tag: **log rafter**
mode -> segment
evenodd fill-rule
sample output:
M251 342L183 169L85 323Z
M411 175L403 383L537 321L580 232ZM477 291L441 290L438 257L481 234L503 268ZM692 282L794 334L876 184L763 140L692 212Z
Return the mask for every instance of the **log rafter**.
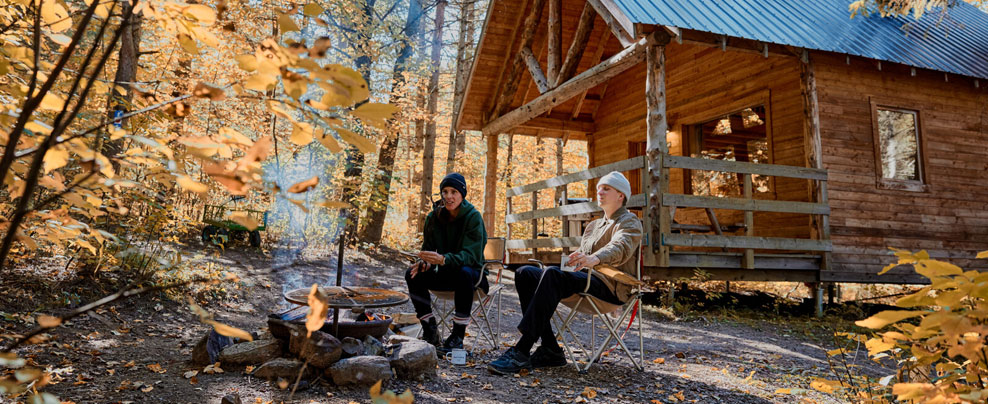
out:
M541 95L544 94L549 88L548 80L542 71L538 59L531 49L527 47L523 47L520 51L525 61L529 71Z
M520 107L496 118L487 124L482 130L485 135L496 133L502 133L544 113L588 89L600 84L625 71L643 60L646 46L656 40L656 34L652 34L635 42L630 46L606 60L571 79Z
M500 116L510 105L518 88L519 74L522 64L525 63L521 50L516 55L504 83L504 88L498 97L493 110L490 115L492 118ZM519 49L528 48L530 49L538 23L541 19L542 12L545 4L545 0L534 0L532 9L526 18L523 32L520 41Z
M566 81L574 75L581 59L586 48L586 43L593 29L596 16L591 5L586 3L581 13L578 25L571 44L567 52L566 57L560 68L559 73L551 83L553 88Z

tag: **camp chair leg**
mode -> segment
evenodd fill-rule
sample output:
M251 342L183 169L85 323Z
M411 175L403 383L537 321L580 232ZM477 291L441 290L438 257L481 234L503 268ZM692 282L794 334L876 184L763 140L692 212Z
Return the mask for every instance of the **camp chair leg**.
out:
M591 299L590 304L596 314L601 317L603 322L607 328L609 332L604 341L599 347L586 368L589 369L589 367L594 361L598 360L600 356L607 347L612 339L616 340L619 345L629 358L638 370L643 370L643 360L641 364L636 361L630 350L626 345L609 317L600 312L596 304ZM621 324L633 310L635 306L635 302L631 302L624 311L617 321L617 324Z
M570 347L568 341L566 340L565 333L569 332L575 343L579 344L584 353L587 354L590 352L585 345L573 331L570 326L572 321L578 313L578 309L584 300L582 297L574 306L566 318L558 328L557 334L557 339L561 340L566 351L569 357L572 361L578 372L585 372L585 370L580 367L579 362L575 354Z

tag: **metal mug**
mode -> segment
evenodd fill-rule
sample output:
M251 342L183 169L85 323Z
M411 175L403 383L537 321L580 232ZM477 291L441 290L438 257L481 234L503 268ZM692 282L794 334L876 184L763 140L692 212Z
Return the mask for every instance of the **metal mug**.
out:
M465 365L467 357L467 351L463 349L452 349L451 351L446 353L445 358L449 361L454 365Z

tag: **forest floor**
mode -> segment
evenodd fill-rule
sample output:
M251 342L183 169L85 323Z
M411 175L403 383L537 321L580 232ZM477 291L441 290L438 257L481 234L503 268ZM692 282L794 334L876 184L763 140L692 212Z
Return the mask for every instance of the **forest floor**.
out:
M770 302L762 307L744 307L743 296L719 300L733 302L738 306L688 303L677 318L651 304L644 305L645 370L639 372L617 349L583 375L571 366L506 377L489 374L485 366L505 348L494 351L476 338L466 338L473 359L465 366L454 366L440 359L437 378L420 381L393 380L387 388L400 393L410 388L417 403L462 402L485 403L597 402L674 403L838 403L844 400L809 388L814 377L834 379L826 352L834 348L833 331L850 328L853 315L819 318ZM282 299L282 291L318 283L331 284L335 276L336 257L328 252L291 256L285 251L271 253L237 248L200 255L188 264L194 275L232 273L241 279L235 283L167 294L145 295L117 302L71 321L50 333L49 341L20 348L18 354L51 373L51 384L43 389L70 403L219 403L222 397L235 392L247 403L370 402L368 388L340 388L325 380L316 380L290 397L290 390L248 375L245 368L228 368L222 373L207 374L189 363L192 346L210 329L200 322L185 300L190 296L222 322L253 332L265 328L267 315L291 306ZM115 291L105 282L90 279L56 282L58 269L47 275L31 272L9 273L0 285L0 343L9 344L15 334L29 332L38 313L62 315L81 302ZM345 257L345 284L378 287L404 291L403 264L381 250L348 250ZM505 343L513 343L517 336L514 326L520 318L517 298L507 270L501 334ZM883 371L867 366L861 352L857 356L863 370L880 377ZM402 306L381 310L385 313L413 312L410 302ZM189 371L199 371L195 377L186 378ZM0 403L16 402L0 396ZM581 331L590 330L585 321ZM684 292L679 299L691 299Z

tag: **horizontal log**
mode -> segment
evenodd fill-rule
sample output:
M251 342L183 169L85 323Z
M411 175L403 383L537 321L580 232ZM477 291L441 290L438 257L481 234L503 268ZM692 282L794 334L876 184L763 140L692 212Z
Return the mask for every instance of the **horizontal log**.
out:
M744 162L721 160L705 159L681 156L668 155L663 157L663 166L671 168L696 169L700 170L755 174L761 175L818 180L827 180L827 170L793 166L762 164Z
M715 254L683 252L670 252L670 267L705 268L724 268L741 269L742 253ZM754 254L755 269L815 270L819 270L820 257L807 255L799 257Z
M507 198L547 188L553 188L566 185L574 182L588 180L601 177L613 171L627 171L644 168L644 157L639 156L613 163L607 164L582 171L568 174L521 186L508 189L506 193Z
M507 215L505 218L506 223L509 224L548 217L553 217L568 216L598 212L602 211L597 202L586 202L582 203L564 205L552 208L535 210ZM645 194L636 194L631 197L628 202L627 207L641 207L645 205Z
M813 214L830 215L830 207L825 204L802 202L733 198L676 194L664 194L662 198L663 206L723 209L747 211Z
M699 247L711 247L724 248L794 250L809 251L832 251L832 245L830 241L818 240L785 238L763 237L727 236L705 235L679 234L663 233L662 238L662 244L668 246Z
M568 237L564 238L553 238L531 239L507 240L505 244L506 249L550 248L576 247L580 246L581 237Z
M516 128L527 128L546 129L572 132L591 133L595 131L594 122L590 120L573 120L545 117L537 117L516 127Z
M522 123L540 115L578 95L584 91L605 82L643 61L646 46L655 40L653 36L641 39L610 58L585 71L536 98L530 102L495 119L486 125L482 130L484 135L505 133Z

